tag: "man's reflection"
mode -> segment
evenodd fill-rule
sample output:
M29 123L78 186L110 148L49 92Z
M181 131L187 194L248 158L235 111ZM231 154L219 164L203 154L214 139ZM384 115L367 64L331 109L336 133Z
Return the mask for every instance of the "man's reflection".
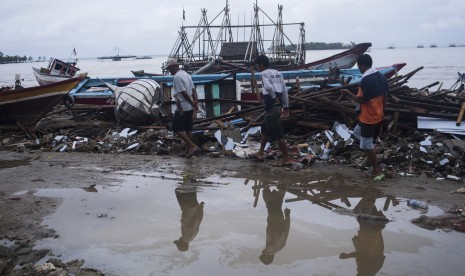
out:
M359 224L358 235L355 235L352 239L355 249L355 251L350 253L340 253L340 259L355 258L357 265L357 275L363 276L368 275L374 275L382 268L385 259L384 252L384 243L382 235L382 230L388 221L381 210L377 210L375 204L377 196L375 191L371 191L363 197L354 209L355 214L360 214L356 217Z
M179 251L187 251L189 247L189 243L195 238L198 233L200 224L203 218L203 210L204 202L199 203L197 199L197 191L195 187L179 187L175 189L176 197L182 212L181 217L181 237L177 240L174 241Z
M266 246L259 258L263 263L267 265L273 262L274 255L284 247L288 237L290 226L290 209L286 208L283 213L282 204L286 190L284 186L280 186L272 191L267 185L263 190L263 196L268 212L266 234Z

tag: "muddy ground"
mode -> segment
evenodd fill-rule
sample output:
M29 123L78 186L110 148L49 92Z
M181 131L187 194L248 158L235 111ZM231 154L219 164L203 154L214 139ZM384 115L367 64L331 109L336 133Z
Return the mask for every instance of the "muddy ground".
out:
M36 241L48 237L56 236L55 230L41 224L43 218L54 211L60 204L60 198L40 198L33 195L33 190L47 188L80 188L114 182L113 172L124 170L154 171L162 173L175 173L187 170L196 172L198 178L214 174L223 175L235 175L246 178L250 175L279 175L279 179L291 179L297 175L304 176L321 172L327 174L335 173L355 177L366 178L365 186L374 186L386 194L402 198L416 198L440 207L451 217L447 220L432 219L437 227L454 229L458 224L463 223L463 210L465 206L465 194L453 192L465 186L463 182L448 180L438 180L424 176L416 177L405 177L394 175L381 182L374 182L358 169L344 165L317 161L307 168L295 171L288 168L277 168L272 166L270 162L258 163L251 160L224 156L215 157L201 154L190 159L174 156L140 155L120 154L68 153L38 152L31 153L0 152L0 275L101 275L100 271L86 267L85 260L78 260L65 264L58 259L52 260L53 266L43 267L40 273L33 264L46 255L46 251L32 250ZM4 245L12 240L14 244Z

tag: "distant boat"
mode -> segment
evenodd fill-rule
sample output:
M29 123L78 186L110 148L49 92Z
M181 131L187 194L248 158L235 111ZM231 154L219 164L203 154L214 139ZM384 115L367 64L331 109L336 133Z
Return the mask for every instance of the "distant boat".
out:
M418 43L417 48L424 48L424 45L423 44L419 44Z
M454 43L450 43L449 46L450 47L456 47L458 46Z
M395 44L389 44L387 48L388 49L395 49L396 48Z
M438 45L434 43L430 45L430 48L436 48L437 46Z
M20 124L24 127L32 127L59 103L69 94L67 93L85 78L82 77L68 79L63 81L50 84L25 88L19 88L3 90L0 91L0 124Z
M101 60L99 61L106 60L110 60L110 59L114 61L121 61L122 59L126 59L130 58L133 59L137 57L134 55L120 55L119 52L119 47L115 47L116 55L112 56L103 56L97 57L97 60Z
M136 57L136 59L152 59L152 57L150 56L140 56Z

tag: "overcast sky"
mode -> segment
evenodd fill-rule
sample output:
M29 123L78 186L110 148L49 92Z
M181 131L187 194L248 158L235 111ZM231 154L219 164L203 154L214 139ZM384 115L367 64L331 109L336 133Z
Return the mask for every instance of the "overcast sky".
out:
M206 7L208 19L212 20L225 6L226 0L168 0L85 0L73 1L51 0L2 0L0 20L0 51L5 55L16 55L56 57L62 58L69 57L74 47L79 58L114 55L118 46L120 55L165 55L169 54L176 40L182 21L183 8L185 12L184 25L198 25L201 15L201 9ZM434 42L440 47L447 46L451 43L465 44L465 0L392 0L388 1L376 0L285 0L262 0L257 3L274 21L277 17L279 4L283 5L283 22L305 22L306 42L371 42L374 48L384 48L391 44L401 47L415 47L421 43L427 47ZM243 23L244 19L249 23L255 0L229 0L232 24ZM289 37L293 42L297 42L297 27L292 27L296 30L289 30Z

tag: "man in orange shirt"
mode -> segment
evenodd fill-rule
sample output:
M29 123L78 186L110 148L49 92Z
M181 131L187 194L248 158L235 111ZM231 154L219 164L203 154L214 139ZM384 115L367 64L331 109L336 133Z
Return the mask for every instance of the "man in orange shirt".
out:
M378 135L380 126L384 116L384 112L386 105L386 97L389 88L385 77L378 71L372 67L372 58L367 53L358 57L357 61L357 65L361 73L363 74L357 95L353 94L348 89L341 89L342 93L358 103L360 107L359 122L355 128L353 133L360 141L360 149L366 152L366 156L372 167L375 181L384 180L384 175L378 164L373 142L374 138Z

